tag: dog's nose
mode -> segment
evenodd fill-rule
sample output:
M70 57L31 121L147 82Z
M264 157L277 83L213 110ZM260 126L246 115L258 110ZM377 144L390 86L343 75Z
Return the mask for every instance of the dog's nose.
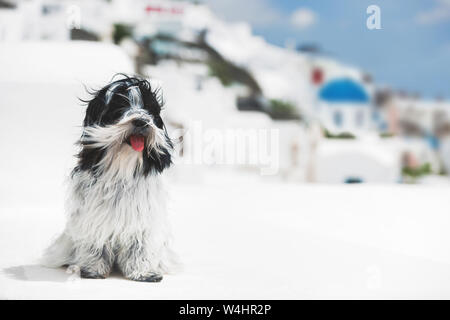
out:
M132 121L133 126L137 128L144 128L148 126L147 122L144 121L139 119L136 119Z

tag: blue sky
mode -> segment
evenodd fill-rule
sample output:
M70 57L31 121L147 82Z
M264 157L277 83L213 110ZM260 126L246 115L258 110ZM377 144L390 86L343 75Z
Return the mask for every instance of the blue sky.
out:
M252 26L253 32L264 37L269 42L283 47L288 42L316 44L322 48L326 54L348 64L359 67L373 75L376 83L390 86L395 89L418 93L427 98L433 98L439 95L450 99L450 0L278 0L205 0L219 16L229 21L248 21ZM366 26L366 8L373 4L381 8L381 30L368 30Z

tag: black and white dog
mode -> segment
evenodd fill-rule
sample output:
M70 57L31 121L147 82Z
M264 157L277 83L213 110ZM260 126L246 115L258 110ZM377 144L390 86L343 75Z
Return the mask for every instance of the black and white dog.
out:
M71 174L67 207L69 217L65 230L47 250L44 256L44 264L51 267L66 266L78 266L82 277L91 278L106 278L115 265L129 279L138 281L157 282L176 265L176 258L170 248L170 234L166 209L166 192L162 180L161 173L172 164L171 155L173 146L160 115L162 102L159 90L153 90L149 81L133 77L126 77L111 83L93 94L93 98L89 101L84 121L83 133L79 142L81 149L78 155L78 163Z

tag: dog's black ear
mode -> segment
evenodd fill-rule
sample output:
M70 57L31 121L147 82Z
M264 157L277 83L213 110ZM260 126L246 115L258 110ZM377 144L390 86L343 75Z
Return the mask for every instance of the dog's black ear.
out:
M158 152L154 149L151 150L150 153L144 152L143 157L144 175L146 176L150 173L154 172L155 173L161 173L172 165L172 158L173 146L172 142L167 133L166 132L165 136L167 144L169 148L162 147L161 150L163 152Z
M85 127L91 126L95 124L100 124L103 113L104 113L105 107L104 99L102 99L99 95L94 97L90 102L89 100L88 106L86 110L86 114L83 123Z
M78 161L77 170L87 171L91 171L94 175L97 172L99 163L103 158L105 153L105 150L100 148L91 148L93 147L87 148L83 147L81 151L79 153L77 157L78 157Z

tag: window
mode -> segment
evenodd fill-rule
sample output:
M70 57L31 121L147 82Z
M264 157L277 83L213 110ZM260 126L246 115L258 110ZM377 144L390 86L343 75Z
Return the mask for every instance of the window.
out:
M333 120L336 127L342 127L343 120L342 113L339 111L335 111L333 115Z

